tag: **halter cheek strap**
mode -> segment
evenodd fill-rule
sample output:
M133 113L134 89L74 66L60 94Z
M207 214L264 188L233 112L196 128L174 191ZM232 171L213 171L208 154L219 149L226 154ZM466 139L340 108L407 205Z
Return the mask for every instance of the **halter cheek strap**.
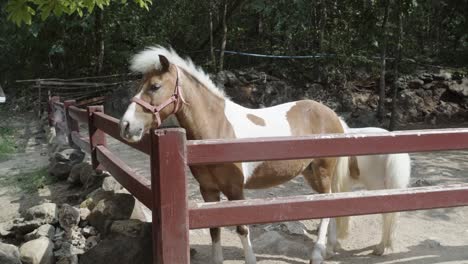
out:
M132 98L131 101L134 102L153 114L154 115L153 124L154 122L157 128L161 125L161 121L160 112L161 111L168 106L174 103L175 104L174 109L171 114L177 113L180 109L182 104L188 104L183 97L180 83L179 70L175 65L177 75L176 82L173 95L161 104L162 105L155 106L148 103L139 98L135 97Z

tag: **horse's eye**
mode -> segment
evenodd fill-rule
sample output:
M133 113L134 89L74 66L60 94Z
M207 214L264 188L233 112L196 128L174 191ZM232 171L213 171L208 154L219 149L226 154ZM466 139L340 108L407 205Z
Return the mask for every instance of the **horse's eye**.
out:
M161 85L159 84L152 84L150 87L150 91L154 91L152 92L156 91L161 88Z

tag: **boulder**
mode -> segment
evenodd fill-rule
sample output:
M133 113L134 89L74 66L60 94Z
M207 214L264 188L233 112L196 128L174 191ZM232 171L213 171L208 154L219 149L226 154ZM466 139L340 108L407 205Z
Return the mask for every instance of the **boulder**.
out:
M461 97L468 97L468 78L463 78L462 80L458 81L454 81L450 83L448 89L452 92L460 96Z
M103 199L109 199L113 197L114 193L110 191L105 191L101 188L99 188L87 195L86 200L85 200L80 204L80 208L86 208L92 211L99 201Z
M414 79L413 79L408 82L408 87L412 89L418 89L423 87L424 83L424 81L418 78Z
M85 153L78 149L70 148L69 148L56 153L54 157L57 161L70 163L72 166L74 165L82 162L85 156Z
M94 247L98 244L100 240L99 236L91 236L86 239L86 250L88 250Z
M42 237L47 237L51 239L53 239L55 234L55 227L49 224L46 224L39 227L39 228L25 235L25 240L27 241L35 239Z
M72 165L67 162L52 160L49 166L49 167L48 171L50 175L55 177L60 180L66 180L68 177L72 168Z
M80 221L80 211L79 209L74 207L67 204L62 204L59 210L58 215L58 219L60 226L67 232L71 232L72 228L78 225Z
M108 227L111 222L115 220L123 220L130 219L134 210L136 202L135 198L132 195L128 194L119 193L114 195L109 199L104 199L100 200L91 212L88 218L89 222L94 226L102 233L106 233Z
M17 247L13 245L7 244L0 242L0 263L3 264L21 264L19 251Z
M84 250L77 247L73 245L69 242L62 242L60 248L54 252L54 256L55 256L57 260L62 261L62 263L78 263L73 261L78 258L77 256L84 253Z
M25 220L29 221L32 220L38 220L44 223L45 224L51 224L56 223L58 218L57 209L57 205L54 203L45 203L32 207L27 210L25 216Z
M109 177L105 177L102 184L102 189L105 191L118 191L123 188L122 187L122 186L114 177L110 176Z
M80 214L80 220L83 221L87 221L87 219L91 212L88 208L79 208Z
M72 167L68 177L67 181L74 185L81 184L80 178L81 172L81 170L89 163L83 163L85 162L76 164Z
M135 263L144 264L152 264L152 245L151 224L138 221L128 220L126 221L117 221L112 225L110 235L86 252L80 257L80 264L107 264L112 263L131 264Z
M84 164L80 172L80 181L82 185L86 188L92 185L94 181L93 177L94 175L94 170L91 164L87 163Z
M77 264L79 263L77 255L70 255L72 256L65 257L61 257L57 260L56 264Z
M53 250L54 246L52 242L49 238L45 237L40 237L40 238L33 240L27 242L20 247L20 259L23 264L54 264L54 259Z

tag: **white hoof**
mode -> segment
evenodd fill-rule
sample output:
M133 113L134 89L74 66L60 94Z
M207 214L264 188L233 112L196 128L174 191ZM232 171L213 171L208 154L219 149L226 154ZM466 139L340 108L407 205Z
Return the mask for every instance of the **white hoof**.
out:
M326 253L326 250L324 245L316 244L314 247L311 258L310 263L311 264L322 264Z
M255 264L257 263L256 258L255 256L246 256L245 261L246 264Z
M385 253L385 249L386 249L384 245L383 244L379 244L377 245L376 245L372 253L374 255L380 256L384 254Z
M213 259L212 263L215 264L223 264L224 258L223 259L223 254L221 246L215 245L214 247L213 245L212 254Z

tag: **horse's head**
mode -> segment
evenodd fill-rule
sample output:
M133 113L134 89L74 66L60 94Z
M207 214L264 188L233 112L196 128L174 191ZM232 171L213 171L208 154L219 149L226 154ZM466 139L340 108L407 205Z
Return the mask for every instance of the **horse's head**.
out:
M121 136L128 141L133 142L139 141L150 128L157 128L170 115L177 112L184 102L180 85L180 71L175 64L171 64L165 56L159 55L155 58L148 58L147 54L141 53L136 55L133 59L131 68L135 71L143 72L143 78L137 94L133 97L131 102L121 120L120 125Z

